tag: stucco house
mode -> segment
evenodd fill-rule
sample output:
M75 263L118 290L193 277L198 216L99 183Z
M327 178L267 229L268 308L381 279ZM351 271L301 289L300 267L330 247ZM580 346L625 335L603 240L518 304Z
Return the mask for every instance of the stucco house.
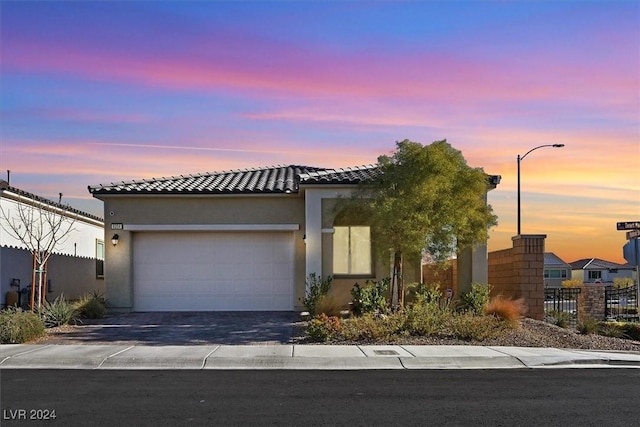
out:
M572 267L555 254L552 252L544 252L544 269L543 273L544 277L544 284L545 288L561 288L563 281L571 279L572 275Z
M7 296L14 304L16 297L16 291L20 293L22 303L29 299L28 291L33 275L33 258L27 247L10 232L7 221L16 218L19 209L26 213L32 213L36 219L41 212L49 212L54 220L61 216L74 222L71 230L63 241L55 248L47 266L46 276L48 284L46 298L51 301L61 294L70 299L81 298L85 293L104 292L104 224L103 219L11 186L8 181L0 180L0 278L0 287L1 303L3 307L7 305Z
M635 278L634 271L635 267L629 264L620 264L596 258L585 258L570 263L572 270L572 279L580 280L584 283L593 283L597 282L608 283L612 283L615 278Z
M333 276L333 293L340 302L348 303L351 289L356 282L389 277L389 259L380 260L373 256L371 231L366 224L352 223L335 213L333 207L338 198L349 196L361 181L371 178L378 170L374 165L340 169L326 169L306 166L285 165L279 166L209 173L89 186L89 192L104 203L106 241L115 241L106 248L106 295L115 311L224 311L301 310L306 280L312 274L322 277ZM472 250L463 251L461 273L467 281L486 282L486 245L480 245ZM420 259L409 261L404 272L405 281L420 281Z

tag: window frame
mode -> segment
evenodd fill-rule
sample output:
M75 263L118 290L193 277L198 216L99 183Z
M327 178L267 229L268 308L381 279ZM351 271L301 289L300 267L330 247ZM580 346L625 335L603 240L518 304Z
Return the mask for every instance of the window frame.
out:
M364 224L352 224L350 225L335 225L333 229L332 254L332 264L333 276L338 278L342 277L347 278L371 278L375 277L375 271L372 239L371 226ZM351 239L353 228L366 228L368 233L368 272L352 272L353 263ZM335 258L336 254L336 246L337 242L335 236L336 229L341 229L339 228L348 229L348 246L346 251L348 256L347 265L347 272L336 272Z
M96 279L104 279L104 264L105 254L106 248L104 240L100 239L96 239L95 250L96 255L95 259L96 263ZM100 247L102 249L100 252Z
M600 270L588 270L588 279L591 280L601 280L602 278L602 271Z
M544 270L544 278L549 279L567 279L568 277L567 269L561 268L549 268Z

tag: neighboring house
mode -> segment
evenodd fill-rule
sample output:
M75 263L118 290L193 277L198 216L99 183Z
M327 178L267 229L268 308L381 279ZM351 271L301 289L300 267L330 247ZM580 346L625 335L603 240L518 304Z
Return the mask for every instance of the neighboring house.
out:
M572 270L572 279L580 280L584 283L594 283L599 282L608 283L612 283L615 278L635 278L634 271L635 267L629 264L619 264L596 258L578 260L570 263Z
M116 245L107 244L105 267L109 274L106 280L106 295L115 311L220 311L301 310L307 279L312 273L320 277L334 276L332 293L341 304L350 301L350 291L356 282L389 277L389 259L379 260L374 257L371 243L374 238L367 223L351 223L346 216L334 213L333 207L339 197L348 197L361 181L369 179L378 171L375 165L335 170L291 165L211 173L90 186L90 194L104 202L106 239L117 238ZM469 266L461 271L474 271L471 280L486 283L486 245L481 245L467 258ZM420 259L405 263L404 279L407 283L420 280Z
M546 252L544 255L544 284L545 288L561 288L563 281L571 279L572 275L572 267L552 252Z
M46 274L48 285L48 291L46 297L50 301L63 293L68 299L74 299L95 291L104 292L103 268L104 264L104 223L101 218L43 198L11 186L7 181L0 180L0 206L5 215L10 218L16 217L18 206L31 210L36 216L42 209L75 220L73 227L66 238L55 250L49 261ZM8 230L8 225L0 214L0 290L2 307L6 305L7 292L21 291L23 302L28 300L27 288L31 285L33 268L33 257L22 242L14 238Z

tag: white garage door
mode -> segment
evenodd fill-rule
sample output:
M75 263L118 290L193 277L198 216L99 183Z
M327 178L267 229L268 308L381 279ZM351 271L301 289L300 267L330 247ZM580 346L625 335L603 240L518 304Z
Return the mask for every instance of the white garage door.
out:
M293 310L293 233L283 232L141 232L134 235L134 310L139 311L240 311Z

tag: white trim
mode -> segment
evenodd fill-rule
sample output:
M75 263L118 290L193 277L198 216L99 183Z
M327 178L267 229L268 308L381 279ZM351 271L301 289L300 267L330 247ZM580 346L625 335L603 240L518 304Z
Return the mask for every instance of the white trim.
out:
M305 273L307 278L311 273L323 278L322 263L322 234L325 233L333 232L333 228L322 228L322 199L336 199L341 196L346 197L350 196L354 187L346 187L342 185L333 189L325 188L318 188L318 186L309 186L305 191L305 234L306 238L305 243Z
M87 214L68 206L68 209L57 205L54 201L49 200L36 195L26 196L16 193L8 189L0 191L1 197L19 203L21 203L38 208L44 209L58 215L77 220L93 225L104 227L104 221L93 218L87 216Z
M321 233L326 234L333 234L335 232L334 228L323 228L321 231Z
M296 231L300 229L299 224L124 224L123 229L126 231Z

